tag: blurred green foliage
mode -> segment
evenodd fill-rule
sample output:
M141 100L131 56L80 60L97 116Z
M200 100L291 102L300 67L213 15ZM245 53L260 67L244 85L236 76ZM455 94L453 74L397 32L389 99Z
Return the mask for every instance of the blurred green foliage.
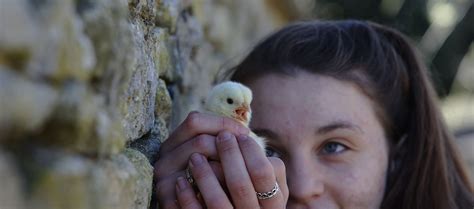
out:
M442 97L446 96L450 93L458 71L461 62L468 52L474 39L474 1L470 0L315 0L315 8L314 13L317 18L330 19L358 19L369 20L394 27L401 31L413 39L421 50L426 63L431 70L438 94Z

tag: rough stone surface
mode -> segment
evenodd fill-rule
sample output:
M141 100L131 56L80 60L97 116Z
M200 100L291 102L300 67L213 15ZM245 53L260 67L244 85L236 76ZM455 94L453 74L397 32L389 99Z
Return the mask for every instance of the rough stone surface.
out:
M89 208L93 205L92 200L92 196L89 192L88 179L93 166L93 162L79 156L69 155L62 153L48 152L44 151L36 152L38 159L37 161L30 161L29 164L31 171L35 176L30 180L35 182L30 185L31 195L29 198L29 208L48 209L71 208Z
M24 199L23 182L18 168L13 160L12 156L3 149L0 148L0 179L2 180L0 184L0 188L2 188L0 191L0 204L1 208L10 209L20 209L24 208Z
M133 40L137 46L134 49L137 56L132 67L133 71L126 94L127 110L125 116L124 125L128 140L131 140L139 138L149 131L154 121L154 109L158 75L155 70L154 64L145 50L146 44L144 40L143 25L139 23L132 23L133 35Z
M106 154L118 153L124 147L125 139L122 135L123 133L120 128L121 123L110 118L105 109L104 98L100 95L94 94L86 84L78 82L66 82L62 88L58 102L50 120L46 123L43 131L40 135L47 144L54 146L61 146L82 153L103 155Z
M246 0L242 1L176 0L0 0L0 175L1 179L0 208L13 209L113 209L135 209L156 208L156 202L152 201L153 169L161 143L166 140L171 130L192 110L198 109L220 70L230 67L253 43L272 29L288 20L281 10L275 9L274 4L286 0Z
M173 68L171 60L170 52L169 33L167 29L159 28L155 28L144 38L150 40L151 44L148 45L148 49L155 66L157 72L160 77L170 81L174 80L174 75Z
M31 62L28 65L28 74L35 77L47 77L54 80L59 81L67 79L74 79L86 81L92 76L92 70L96 60L92 44L89 38L83 33L84 29L82 19L78 18L75 9L75 0L50 0L36 3L32 5L33 14L38 33L33 46Z
M308 14L312 11L312 0L216 0L0 0L0 209L137 209L156 208L156 202L153 198L153 167L161 144L190 111L198 109L219 74L237 63L259 39L282 24ZM465 157L474 169L471 139L458 140Z
M52 114L54 106L58 98L58 92L53 88L41 82L35 82L23 77L19 73L0 66L0 106L2 110L0 113L0 132L1 134L0 141L6 140L9 138L17 138L21 136L25 136L28 132L34 132L39 131L43 124L48 118Z
M158 26L166 28L168 28L173 34L176 30L176 23L178 19L180 6L179 4L180 0L160 0L157 4L157 12L155 21Z
M127 149L121 154L114 155L107 159L101 159L99 161L68 153L42 149L44 150L33 150L35 159L31 159L28 163L28 167L34 175L30 177L29 181L34 181L28 188L31 192L28 202L30 208L46 209L73 208L106 208L135 209L145 209L149 207L151 189L152 173L152 168L148 161L140 152L129 149Z
M0 29L0 65L8 66L13 69L24 70L26 62L30 59L32 47L34 44L37 31L36 25L35 25L29 8L28 8L26 0L1 0L0 17L0 26L10 29L8 30ZM17 18L5 18L14 16Z

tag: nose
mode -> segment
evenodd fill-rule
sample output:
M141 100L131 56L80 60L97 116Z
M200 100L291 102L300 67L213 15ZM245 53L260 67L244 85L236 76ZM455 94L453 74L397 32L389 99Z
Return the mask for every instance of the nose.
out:
M289 202L293 205L310 205L310 202L323 194L325 189L324 182L324 176L322 172L318 172L318 166L316 162L308 157L301 156L292 160L288 167L287 173L288 175L289 197ZM300 153L300 156L305 154Z

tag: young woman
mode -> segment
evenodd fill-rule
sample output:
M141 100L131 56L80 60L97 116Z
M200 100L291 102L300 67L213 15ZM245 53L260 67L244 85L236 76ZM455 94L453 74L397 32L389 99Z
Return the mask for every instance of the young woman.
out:
M381 208L394 209L461 209L474 207L473 189L461 159L456 151L454 142L444 123L437 106L434 92L425 68L407 39L395 30L369 22L355 21L313 21L292 24L274 33L258 44L242 62L233 69L230 79L250 86L254 96L252 104L253 115L250 128L268 140L267 158L255 142L247 137L248 130L230 119L194 112L174 131L162 146L159 159L155 166L158 200L162 208L280 208L369 209ZM186 168L190 169L196 185L191 185L186 179Z

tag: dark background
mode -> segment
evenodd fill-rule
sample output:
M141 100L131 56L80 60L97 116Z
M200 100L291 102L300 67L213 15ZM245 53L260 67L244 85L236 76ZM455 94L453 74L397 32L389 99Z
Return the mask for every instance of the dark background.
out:
M461 63L464 58L472 62L473 56L467 56L473 47L474 33L474 0L399 0L315 0L314 14L317 18L330 19L345 19L349 18L370 20L395 27L410 37L415 41L432 73L432 78L435 83L438 95L443 98L450 94L459 91L463 92L467 91L472 93L472 89L469 88L469 84L465 85L457 81L456 76L460 71L465 70L471 71L470 76L474 68L470 66L466 69L461 68ZM474 82L472 76L470 82Z

